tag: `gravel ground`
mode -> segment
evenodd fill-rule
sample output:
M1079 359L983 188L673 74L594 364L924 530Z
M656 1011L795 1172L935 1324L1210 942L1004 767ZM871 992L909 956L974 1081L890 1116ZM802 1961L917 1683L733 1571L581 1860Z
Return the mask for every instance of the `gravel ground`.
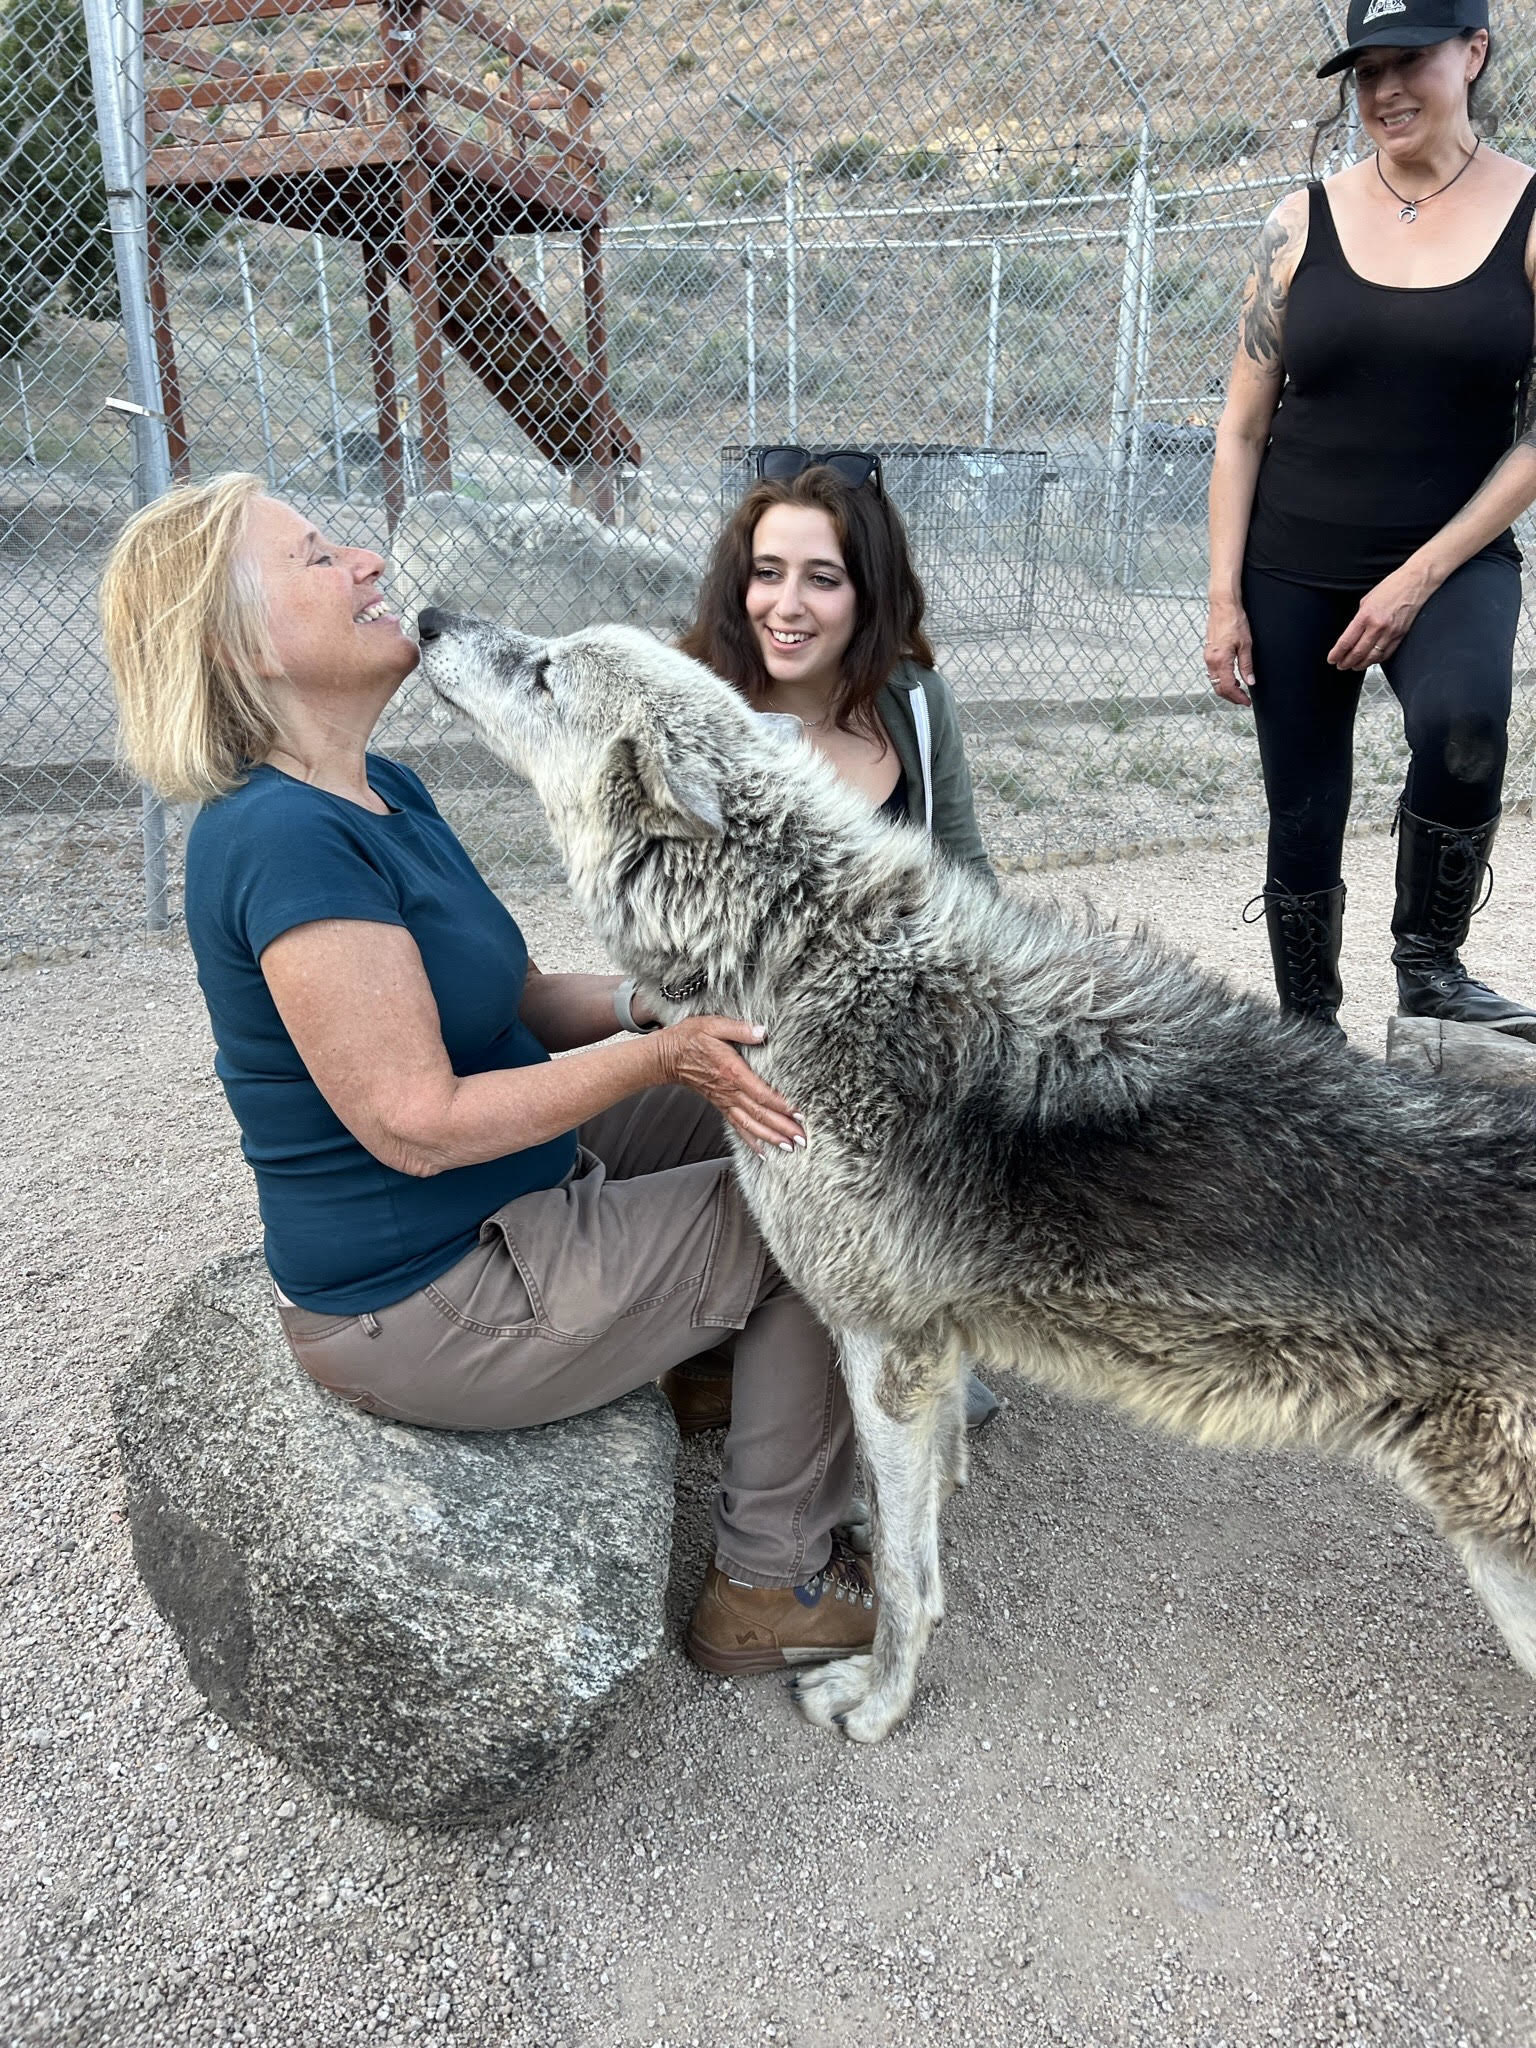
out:
M952 1616L929 1657L912 1719L880 1750L861 1751L798 1724L778 1683L708 1681L675 1648L648 1673L626 1716L556 1799L493 1830L404 1832L335 1808L206 1712L134 1575L121 1516L106 1389L182 1275L255 1234L252 1194L216 1084L189 959L180 946L145 944L0 976L7 1138L0 1196L5 1271L18 1281L0 1349L11 1514L0 1547L0 2002L6 2043L48 2044L503 2044L725 2048L742 2042L1246 2047L1258 2043L1530 2048L1536 2004L1532 1782L1536 1703L1423 1522L1385 1487L1306 1461L1197 1453L1013 1385L1011 1409L980 1442L973 1486L945 1517ZM1239 921L1256 854L1164 856L1031 881L1154 920L1213 967L1261 986L1263 940ZM1372 836L1350 846L1349 1023L1362 1043L1381 1043L1390 843ZM1513 820L1500 849L1498 894L1471 957L1496 980L1536 991L1536 825ZM673 1600L678 1625L702 1573L714 1443L683 1455ZM528 888L516 905L545 966L595 964L560 892Z

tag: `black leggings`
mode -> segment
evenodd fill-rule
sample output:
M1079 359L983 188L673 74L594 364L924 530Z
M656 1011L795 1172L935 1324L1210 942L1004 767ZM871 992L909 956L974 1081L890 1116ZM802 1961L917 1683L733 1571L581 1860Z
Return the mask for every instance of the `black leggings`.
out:
M1350 622L1364 593L1299 584L1247 567L1243 579L1244 602L1253 636L1253 706L1269 813L1268 884L1303 894L1332 888L1341 878L1342 849L1351 798L1353 729L1364 674L1330 668L1325 654ZM1399 648L1382 666L1401 705L1411 760L1403 798L1409 810L1428 820L1465 829L1485 824L1498 810L1506 758L1514 642L1521 601L1520 570L1506 558L1476 557L1464 564L1427 600Z

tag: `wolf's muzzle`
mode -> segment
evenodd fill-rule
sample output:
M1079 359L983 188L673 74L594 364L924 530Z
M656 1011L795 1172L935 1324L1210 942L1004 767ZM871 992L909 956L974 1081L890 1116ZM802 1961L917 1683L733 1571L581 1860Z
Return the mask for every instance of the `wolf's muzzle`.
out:
M457 615L429 606L418 613L416 624L418 642L424 646L452 632L464 623Z

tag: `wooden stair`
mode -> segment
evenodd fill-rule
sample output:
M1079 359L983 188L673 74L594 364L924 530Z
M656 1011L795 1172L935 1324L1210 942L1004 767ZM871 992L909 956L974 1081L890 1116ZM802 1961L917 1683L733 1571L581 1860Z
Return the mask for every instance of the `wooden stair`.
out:
M542 456L563 468L642 463L641 445L614 412L605 382L595 379L523 285L484 249L445 247L439 253L437 287L444 336Z

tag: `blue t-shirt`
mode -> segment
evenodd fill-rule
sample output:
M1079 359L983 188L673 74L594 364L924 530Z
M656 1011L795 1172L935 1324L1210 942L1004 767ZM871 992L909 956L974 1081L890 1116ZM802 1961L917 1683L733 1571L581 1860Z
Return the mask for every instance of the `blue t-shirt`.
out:
M261 764L242 786L200 811L188 838L185 895L187 927L216 1042L215 1068L241 1130L243 1151L256 1176L268 1264L280 1289L302 1308L341 1315L381 1309L426 1285L474 1247L483 1218L523 1193L559 1185L575 1163L574 1133L497 1159L423 1178L403 1174L374 1158L343 1126L309 1076L279 1016L258 963L264 948L293 926L330 918L404 926L421 952L453 1070L459 1076L543 1063L550 1055L518 1017L528 965L525 941L515 921L491 892L417 777L398 763L369 755L369 786L393 808L383 816Z

